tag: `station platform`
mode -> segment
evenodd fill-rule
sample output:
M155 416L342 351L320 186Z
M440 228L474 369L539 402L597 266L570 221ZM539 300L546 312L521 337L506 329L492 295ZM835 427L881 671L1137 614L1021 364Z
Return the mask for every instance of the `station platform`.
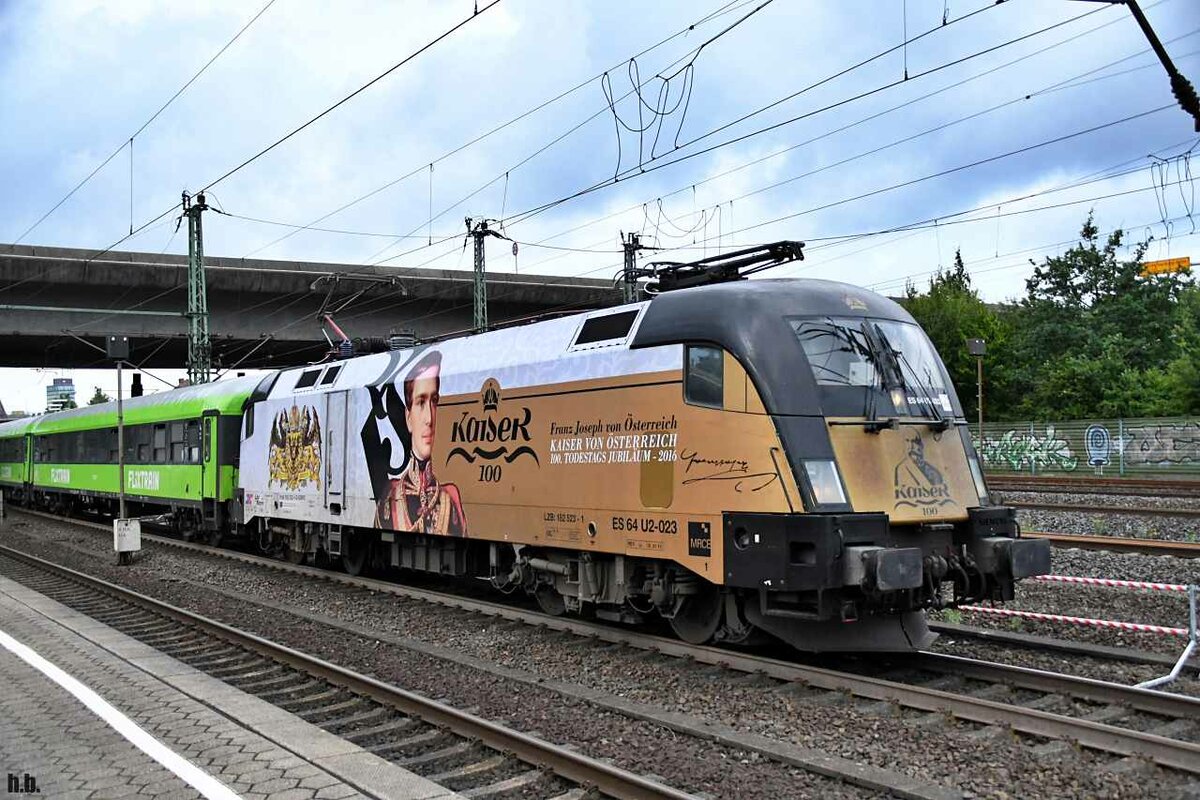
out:
M14 797L25 792L46 798L278 798L282 800L333 800L361 797L449 800L459 795L395 765L262 700L245 693L9 579L0 576L0 778Z

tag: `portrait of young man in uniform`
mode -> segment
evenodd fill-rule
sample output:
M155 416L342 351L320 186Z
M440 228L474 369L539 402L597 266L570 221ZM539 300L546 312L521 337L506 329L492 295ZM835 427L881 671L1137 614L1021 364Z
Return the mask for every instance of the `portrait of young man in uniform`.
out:
M411 437L411 457L403 473L389 481L388 490L377 506L376 525L384 529L459 536L466 536L466 522L459 490L453 483L440 483L434 473L433 456L439 402L441 355L438 351L429 351L409 371L403 383L406 424Z

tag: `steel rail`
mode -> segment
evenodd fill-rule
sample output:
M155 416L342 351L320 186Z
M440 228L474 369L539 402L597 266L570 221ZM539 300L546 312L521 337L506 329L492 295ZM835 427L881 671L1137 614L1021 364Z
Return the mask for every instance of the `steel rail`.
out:
M1177 657L1157 653L1072 640L1060 639L1046 636L946 622L929 622L930 631L951 637L976 639L1008 647L1015 647L1060 653L1109 661L1116 661L1170 668L1176 663ZM1200 667L1200 662L1195 662L1196 667Z
M511 606L368 578L356 577L143 533L144 539L233 560L362 588L366 588L500 618L654 652L831 691L844 692L870 700L886 702L925 712L947 714L962 720L985 725L1002 725L1022 734L1073 741L1084 747L1126 757L1141 757L1165 767L1200 775L1200 745L1106 724L949 692L812 666L706 645L691 645L680 640L569 618L552 616ZM1112 686L1112 698L1102 702L1122 703L1138 697L1145 704L1176 703L1173 715L1187 718L1200 715L1200 700L1060 674L1060 680L1075 683L1092 698L1101 686ZM22 509L19 513L33 513L59 521L107 530L105 526ZM1012 681L1022 677L1017 673L1009 673Z
M914 666L974 679L1055 694L1064 694L1098 703L1117 704L1139 711L1167 716L1195 719L1200 718L1200 698L1146 690L1105 681L1019 666L985 661L945 653L923 652L914 656L908 663Z
M1022 536L1047 540L1055 547L1064 548L1076 548L1088 550L1105 550L1115 552L1134 553L1185 558L1200 558L1200 542L1195 542L1074 534L1067 534L1037 531L1023 531Z
M522 761L544 768L574 783L594 787L606 795L631 800L694 800L694 796L578 753L517 731L280 644L128 589L0 544L1 554L183 623L199 628L216 637L373 699L436 726L445 728L460 736L477 740L494 749L512 754Z
M1088 504L1056 503L1032 501L1013 501L1004 503L1020 510L1059 511L1093 513L1104 513L1118 515L1137 515L1167 517L1200 518L1200 509L1170 508L1147 507L1111 506Z
M1146 479L1050 476L1042 477L1006 474L989 474L986 479L990 488L1003 491L1045 491L1056 492L1073 491L1083 493L1142 494L1147 495L1173 496L1184 491L1193 497L1200 489L1200 476L1188 479Z

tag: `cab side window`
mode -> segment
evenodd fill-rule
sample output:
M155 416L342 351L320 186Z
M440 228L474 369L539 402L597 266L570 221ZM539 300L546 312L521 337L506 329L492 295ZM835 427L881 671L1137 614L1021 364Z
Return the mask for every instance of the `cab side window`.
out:
M723 374L724 359L722 350L718 347L689 345L686 349L684 384L685 401L690 404L715 408L722 408L724 399Z

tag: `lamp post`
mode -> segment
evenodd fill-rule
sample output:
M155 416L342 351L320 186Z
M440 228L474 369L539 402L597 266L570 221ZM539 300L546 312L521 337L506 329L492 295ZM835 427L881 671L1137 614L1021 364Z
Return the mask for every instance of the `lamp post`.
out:
M977 399L978 421L978 434L981 453L983 449L984 436L983 421L983 357L986 353L986 340L979 338L967 339L967 346L971 355L975 356L977 363Z

